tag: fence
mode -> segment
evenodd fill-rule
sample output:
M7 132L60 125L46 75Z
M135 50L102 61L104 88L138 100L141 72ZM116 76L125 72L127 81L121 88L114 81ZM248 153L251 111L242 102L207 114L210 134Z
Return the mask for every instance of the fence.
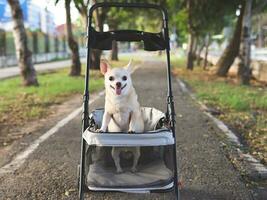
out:
M44 62L68 58L69 56L65 37L51 36L38 31L31 32L27 30L27 36L28 42L27 40L28 47L32 53L33 62L36 63ZM7 32L3 30L0 30L0 68L17 65L17 62L14 40L12 32Z

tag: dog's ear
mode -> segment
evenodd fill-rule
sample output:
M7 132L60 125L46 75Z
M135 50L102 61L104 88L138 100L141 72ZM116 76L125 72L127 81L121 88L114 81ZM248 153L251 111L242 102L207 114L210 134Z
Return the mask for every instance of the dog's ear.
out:
M127 70L130 74L133 73L135 69L134 68L132 64L132 59L131 59L125 68L127 69Z
M107 60L105 59L101 59L100 64L100 70L103 75L105 75L105 74L110 68L110 66Z

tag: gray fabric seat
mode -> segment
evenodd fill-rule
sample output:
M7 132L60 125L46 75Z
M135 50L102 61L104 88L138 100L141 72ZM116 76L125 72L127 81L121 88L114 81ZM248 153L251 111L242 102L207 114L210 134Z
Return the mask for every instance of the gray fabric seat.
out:
M162 160L158 160L150 163L146 165L139 167L138 172L134 173L130 172L127 168L124 173L117 174L114 167L105 168L101 163L95 163L90 166L89 172L87 178L87 183L89 187L97 187L114 188L112 187L119 188L130 188L134 187L143 188L149 188L157 186L165 186L169 184L172 180L172 173L170 169L168 169Z
M140 192L161 189L170 189L173 185L173 168L171 147L174 143L174 139L170 130L161 126L164 124L162 122L165 118L165 114L155 108L143 107L141 110L145 125L145 132L140 134L118 133L97 133L94 131L101 126L104 110L100 109L93 111L90 117L92 127L83 133L83 137L89 145L87 152L87 186L92 190L99 190L103 189L112 191L114 189L121 191L126 191L138 189ZM113 146L134 147L141 147L141 156L137 167L138 170L135 174L130 171L132 160L121 159L121 165L123 166L124 172L120 174L116 173L116 169L111 154L111 150Z

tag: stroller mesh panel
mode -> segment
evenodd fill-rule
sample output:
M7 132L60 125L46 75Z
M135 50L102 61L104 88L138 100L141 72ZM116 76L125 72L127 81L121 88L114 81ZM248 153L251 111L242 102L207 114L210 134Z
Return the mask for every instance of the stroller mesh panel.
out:
M126 141L124 137L131 136L128 138L135 137L131 134L124 133L120 144L118 148L124 148L124 150L131 148L140 148L140 158L139 158L136 172L132 172L131 168L133 164L133 155L131 151L120 151L120 164L123 170L123 173L117 173L115 163L112 157L111 153L113 146L107 146L97 143L94 145L88 145L86 153L86 162L87 186L90 188L115 188L119 189L136 188L156 188L165 187L173 182L173 166L172 145L174 141L170 140L170 132L165 128L166 133L162 132L162 125L159 125L162 121L164 114L161 112L153 108L142 108L142 112L145 122L146 132L150 134L145 134L146 140L149 141L149 135L152 137L159 137L157 144L141 145L137 142L135 147L131 143L131 147ZM103 110L101 109L93 112L91 116L91 121L93 125L86 133L89 138L91 133L93 138L98 136L89 130L94 130L100 125L102 120ZM104 134L108 137L103 137L101 141L105 144L105 140L110 141L113 137L107 133L97 133L100 134ZM120 143L120 137L116 137L117 143ZM138 137L142 137L139 133ZM162 135L158 136L160 132ZM156 141L155 139L150 141ZM159 144L158 141L162 141Z
M172 172L171 163L168 157L171 146L166 146L164 147L141 147L141 155L137 167L137 172L131 172L131 167L133 163L133 157L120 155L121 161L120 160L121 166L124 171L123 173L117 173L115 165L111 155L111 151L112 147L93 147L88 149L87 156L89 156L89 165L87 178L87 182L88 186L96 187L117 188L145 187L151 187L161 185L165 185L169 184L172 180Z

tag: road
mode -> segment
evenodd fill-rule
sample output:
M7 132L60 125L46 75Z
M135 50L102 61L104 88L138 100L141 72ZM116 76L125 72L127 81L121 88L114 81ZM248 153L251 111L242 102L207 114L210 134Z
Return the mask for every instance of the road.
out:
M177 118L177 144L179 172L184 185L181 191L181 196L183 200L247 200L252 199L250 191L246 187L240 176L226 157L220 144L221 139L217 134L222 134L210 120L200 110L198 106L191 98L182 92L176 80L173 80L173 84L175 103ZM72 120L44 142L28 157L26 161L16 172L4 174L0 178L0 199L12 199L27 200L36 199L40 200L44 199L77 199L77 191L76 168L79 160L80 148L80 141L81 119L80 115ZM133 74L133 81L137 91L141 105L154 107L164 111L166 107L165 103L167 90L166 83L166 74L165 65L159 61L145 61L142 66ZM165 200L173 199L172 193L160 194L133 194L111 193L93 193L87 196L87 199L97 200L124 199L133 200L140 199L156 199ZM101 97L90 105L90 109L103 107L104 99Z

